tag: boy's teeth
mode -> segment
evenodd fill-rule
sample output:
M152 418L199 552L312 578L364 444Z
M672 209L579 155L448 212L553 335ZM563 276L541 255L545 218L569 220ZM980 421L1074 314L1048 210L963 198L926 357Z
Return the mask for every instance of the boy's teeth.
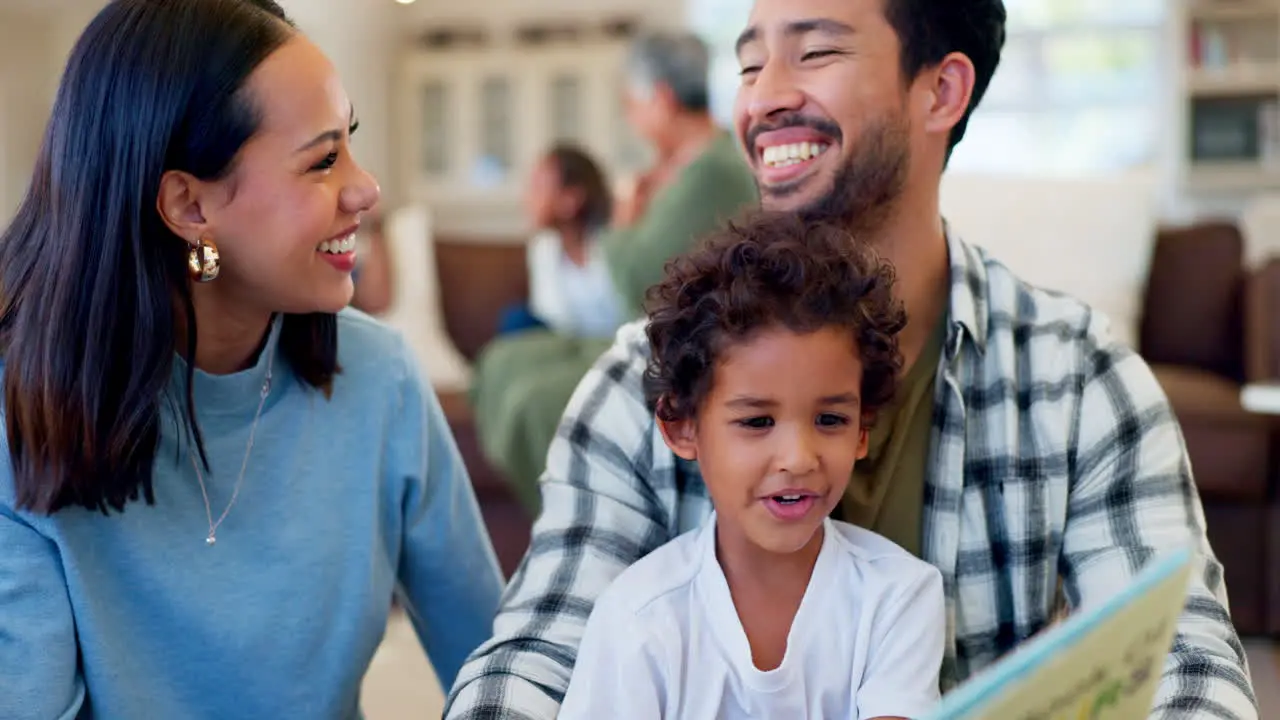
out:
M785 145L771 146L764 148L762 158L764 164L773 167L783 167L801 162L822 154L829 146L821 143L807 142L802 142Z

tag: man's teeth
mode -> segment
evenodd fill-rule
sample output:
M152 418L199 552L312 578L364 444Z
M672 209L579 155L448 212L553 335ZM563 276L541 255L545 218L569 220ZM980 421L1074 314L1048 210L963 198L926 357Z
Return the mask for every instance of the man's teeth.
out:
M820 155L828 149L829 145L811 142L803 142L784 145L770 146L763 149L762 159L765 164L772 167L784 167L798 163Z
M335 240L328 240L321 243L317 249L322 252L333 254L343 254L353 251L356 243L354 235L349 235L343 238Z

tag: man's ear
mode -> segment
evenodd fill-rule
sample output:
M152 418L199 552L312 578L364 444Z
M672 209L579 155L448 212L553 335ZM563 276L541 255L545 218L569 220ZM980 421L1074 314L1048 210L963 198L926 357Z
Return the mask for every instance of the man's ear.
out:
M170 170L162 175L156 201L156 208L162 220L171 232L194 246L210 234L210 228L201 206L204 184L189 173Z
M936 68L924 75L929 81L924 120L924 128L931 133L949 133L964 116L969 107L976 80L976 72L971 60L962 53L954 52L947 55Z
M665 442L674 454L681 458L691 461L697 461L696 423L692 418L670 421L659 418L657 422Z

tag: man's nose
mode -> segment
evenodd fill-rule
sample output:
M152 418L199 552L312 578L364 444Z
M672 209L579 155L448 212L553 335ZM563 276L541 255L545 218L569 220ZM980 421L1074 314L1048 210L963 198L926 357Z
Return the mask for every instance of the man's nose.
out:
M774 60L766 62L759 70L753 83L743 86L742 92L747 93L747 111L752 122L760 122L780 113L797 111L804 105L804 96L800 90L789 64L778 60Z

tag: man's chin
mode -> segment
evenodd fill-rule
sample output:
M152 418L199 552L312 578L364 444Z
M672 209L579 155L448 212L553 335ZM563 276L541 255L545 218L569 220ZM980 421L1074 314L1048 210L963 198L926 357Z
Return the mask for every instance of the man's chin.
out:
M760 200L761 206L765 211L774 212L793 212L805 210L819 204L827 194L816 187L816 183L789 183L783 185L759 187Z

